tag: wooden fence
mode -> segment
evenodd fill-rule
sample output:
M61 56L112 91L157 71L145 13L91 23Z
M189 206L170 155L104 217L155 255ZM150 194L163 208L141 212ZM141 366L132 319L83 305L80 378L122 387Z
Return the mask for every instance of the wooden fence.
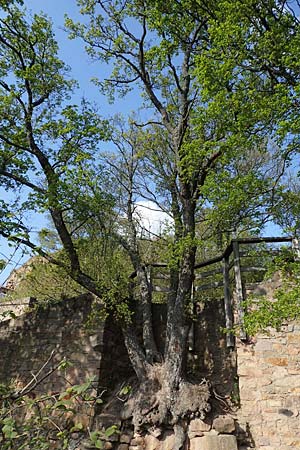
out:
M250 255L241 250L241 246L250 246L256 244L270 244L291 243L294 251L296 259L300 260L300 252L298 240L292 237L257 237L253 238L242 238L232 240L223 253L215 257L196 264L195 269L195 278L192 296L196 298L197 292L204 292L211 289L223 288L225 316L225 323L226 329L231 330L235 324L239 329L239 336L241 340L248 339L243 328L244 310L243 303L245 299L245 295L243 279L243 273L248 272L263 272L267 269L261 265L242 265L241 260ZM161 281L169 279L167 273L163 273L162 269L168 266L164 263L156 263L148 266L149 282L154 293L155 292L168 293L168 287L163 285ZM226 334L227 347L233 347L235 342L234 335L230 332ZM236 324L234 320L232 290L232 284L235 291ZM281 250L270 249L266 249L264 254L270 256L277 254ZM219 280L207 283L207 278L218 276ZM200 270L217 264L219 262L219 267L204 271ZM231 272L233 268L233 283L231 283ZM260 254L257 251L256 257Z

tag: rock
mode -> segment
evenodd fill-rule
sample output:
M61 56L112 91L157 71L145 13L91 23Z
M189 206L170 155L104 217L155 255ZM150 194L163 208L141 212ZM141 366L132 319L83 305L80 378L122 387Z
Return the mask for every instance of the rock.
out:
M105 443L103 448L105 449L103 450L110 450L114 447L113 446L110 442L107 442Z
M211 430L211 424L205 423L203 420L199 419L195 419L191 421L189 425L188 430L189 433L206 432Z
M156 427L156 428L149 429L149 433L156 438L158 438L160 435L161 437L162 431L160 428Z
M95 449L95 447L93 443L89 440L85 440L87 441L83 441L82 444L83 448L86 449L90 450L91 449Z
M95 429L100 429L104 428L105 429L110 427L114 425L116 426L120 426L121 424L120 418L114 415L110 414L101 414L95 417L95 426L94 424Z
M234 432L235 430L235 423L233 418L229 416L220 416L216 418L215 418L213 422L213 428L220 433L227 433L229 434Z
M129 445L127 444L121 444L118 446L118 450L128 450L129 449Z
M122 420L127 420L131 418L133 414L135 404L134 399L135 398L129 398L123 406L122 410L120 415Z
M159 450L172 450L174 449L175 437L174 433L170 431L164 434L162 440L160 441L160 445Z
M120 443L130 444L128 443L130 443L132 438L132 434L121 434L120 439Z
M159 447L160 443L158 439L155 437L151 435L146 435L144 439L145 446L145 450L155 450Z
M217 430L213 429L209 430L211 431L205 432L204 431L203 435L216 436L220 434Z
M219 435L215 436L211 435L205 435L207 436L199 437L195 438L190 441L190 450L238 450L237 444L236 437L232 435Z
M131 446L136 446L143 445L144 441L143 437L139 436L135 436L131 441Z
M194 439L192 438L204 436L204 433L200 431L192 432L189 431L188 434L189 439Z

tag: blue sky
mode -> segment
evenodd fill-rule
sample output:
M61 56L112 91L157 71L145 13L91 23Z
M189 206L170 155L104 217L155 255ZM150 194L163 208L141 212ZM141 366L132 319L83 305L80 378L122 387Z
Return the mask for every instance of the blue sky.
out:
M82 21L83 19L79 12L79 8L76 4L76 0L25 0L24 3L28 11L35 13L39 13L42 11L48 15L53 22L53 27L59 46L59 57L71 67L71 74L73 78L79 82L79 89L75 97L78 99L84 97L95 102L101 106L100 111L104 115L122 112L127 113L136 105L137 98L135 96L124 99L118 99L114 105L109 104L105 96L100 94L98 88L91 82L91 78L97 76L102 77L109 73L109 68L105 65L91 60L85 51L83 43L79 40L70 40L67 33L64 29L64 16L66 14L75 21Z

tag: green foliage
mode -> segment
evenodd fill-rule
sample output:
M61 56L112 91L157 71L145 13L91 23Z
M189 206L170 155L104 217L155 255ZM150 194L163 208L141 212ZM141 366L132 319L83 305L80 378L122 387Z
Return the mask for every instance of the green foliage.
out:
M279 330L283 323L300 318L300 266L299 261L294 261L294 256L290 249L283 250L280 255L275 258L267 273L266 278L270 279L274 273L279 273L282 279L282 286L275 291L273 300L264 296L259 298L249 298L245 303L246 313L244 321L245 330L248 335L254 335L258 332L267 332L270 327Z
M298 177L289 177L286 181L285 185L282 186L281 190L277 193L276 200L276 205L273 209L273 215L276 223L280 225L286 233L290 234L293 236L298 236L300 232L300 195L299 174L298 172Z
M208 34L211 45L197 57L197 74L202 83L203 94L211 108L224 109L231 117L232 130L236 137L240 134L252 140L256 136L266 136L281 145L284 143L284 152L297 151L299 128L298 90L299 76L299 63L298 52L300 36L300 29L295 2L286 3L285 1L254 2L250 0L226 1L213 2L211 9L205 12L208 16ZM199 9L203 12L204 6L199 2Z
M41 258L37 257L31 261L31 263L27 270L25 276L21 279L16 288L10 295L10 297L15 298L32 297L37 299L39 305L59 301L62 299L69 298L73 296L79 295L85 291L82 287L73 281L63 269L47 262Z
M114 434L118 434L119 432L118 427L114 425L105 430L104 432L102 431L95 431L89 432L89 436L91 444L96 448L99 449L103 449L104 447L105 440Z
M130 310L129 302L131 295L129 277L133 269L125 253L116 244L110 245L103 239L84 238L77 241L77 250L85 272L95 279L102 294L100 298L94 300L87 327L94 327L98 321L103 321L110 313L117 321L130 322L132 314ZM20 281L10 297L14 298L33 297L37 299L37 307L56 302L88 292L84 288L74 281L63 268L52 264L37 256L31 262L24 277ZM66 254L61 250L56 252L56 257L62 261L67 260Z
M95 175L95 165L94 160L97 149L96 142L107 139L110 133L108 123L100 118L93 106L84 101L79 106L68 103L76 83L69 78L69 69L58 57L58 46L55 40L50 21L42 15L35 15L29 20L25 10L12 6L6 10L0 25L1 40L0 75L0 125L1 129L0 142L0 182L3 187L15 193L23 193L16 201L1 200L1 233L12 241L18 241L22 237L27 243L29 239L28 227L24 220L26 211L43 212L55 209L70 211L65 220L73 221L86 220L92 214L99 213L107 197L99 187L99 174ZM93 184L91 180L96 184L92 195Z
M94 435L82 423L77 421L76 415L84 410L87 411L94 407L101 399L95 395L93 387L93 380L88 380L84 383L79 385L74 385L68 388L64 392L52 394L35 395L27 394L14 399L13 395L14 391L12 386L0 385L0 441L1 449L6 450L18 449L19 450L50 450L55 444L56 448L67 449L69 444L72 433L76 432L81 434L81 441L85 437L90 437L90 443L94 443L93 439ZM117 427L113 426L101 433L98 437L100 443L102 438L111 436L114 433L118 432Z
M23 288L40 299L39 286L51 285L50 291L43 294L46 300L90 290L105 306L105 310L95 301L91 323L107 313L127 326L132 317L132 300L137 296L143 303L145 351L138 352L151 360L155 352L145 346L154 347L150 329L152 292L145 269L153 257L167 258L172 274L172 292L168 302L179 314L168 311L169 343L175 342L172 333L182 336L190 300L195 258L205 251L205 238L210 235L209 253L217 248L215 235L259 229L269 213L274 191L289 154L299 149L287 142L287 136L295 145L299 128L298 99L299 64L296 53L299 42L299 24L281 1L259 2L248 0L211 2L175 1L111 1L77 0L84 18L82 24L65 19L71 38L82 38L92 59L111 65L112 70L105 80L95 78L95 83L112 101L116 94L124 95L133 89L141 93L144 124L132 118L127 128L120 119L116 133L115 123L102 120L94 106L83 100L79 106L69 103L75 83L68 78L68 69L60 59L50 22L43 16L35 16L29 21L21 8L6 8L0 26L0 38L3 48L0 59L0 184L11 192L22 192L18 199L0 202L0 233L14 242L25 244L57 265L38 264L28 276ZM171 231L150 246L139 238L139 221L135 214L140 198L153 202L171 215L175 223ZM33 244L25 213L49 211L59 239L58 246L49 230L42 230L40 246ZM99 143L111 139L117 151L100 152ZM137 290L129 281L132 270L138 274L140 285ZM209 232L196 231L196 221L200 217ZM94 445L101 447L101 436L93 434ZM184 358L178 351L178 368ZM186 347L182 339L182 354Z

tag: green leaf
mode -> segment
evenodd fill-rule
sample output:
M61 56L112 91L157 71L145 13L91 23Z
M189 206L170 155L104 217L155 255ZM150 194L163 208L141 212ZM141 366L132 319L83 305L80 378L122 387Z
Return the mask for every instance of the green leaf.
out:
M116 425L112 425L112 426L106 429L105 432L104 431L106 437L109 437L113 435L114 434L118 434L120 433L117 426Z

